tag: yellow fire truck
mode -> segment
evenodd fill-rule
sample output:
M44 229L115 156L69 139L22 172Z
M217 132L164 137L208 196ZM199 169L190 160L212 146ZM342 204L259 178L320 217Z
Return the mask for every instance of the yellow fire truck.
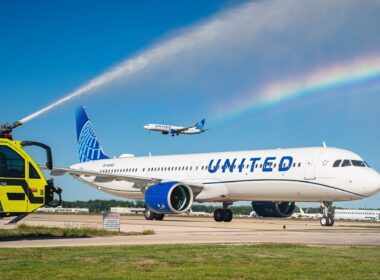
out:
M16 216L10 223L16 223L38 208L47 205L55 207L61 204L61 189L54 187L54 183L52 179L46 180L40 168L31 157L24 149L24 147L31 146L36 146L45 150L47 157L46 167L51 170L53 166L52 155L50 147L42 143L30 141L16 141L12 139L12 129L21 124L16 123L11 126L3 124L0 128L0 218ZM52 204L54 198L54 194L58 194L58 203Z

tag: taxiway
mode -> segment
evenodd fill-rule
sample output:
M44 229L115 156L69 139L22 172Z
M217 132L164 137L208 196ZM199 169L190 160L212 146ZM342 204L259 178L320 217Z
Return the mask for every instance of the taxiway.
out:
M357 246L380 246L380 223L362 222L349 222L337 221L333 227L321 227L318 220L284 219L236 218L231 223L217 223L210 217L196 217L174 216L165 217L165 221L147 221L141 216L121 216L121 231L142 231L148 229L154 230L155 235L75 238L34 239L0 242L0 247L44 247L67 246L95 246L128 245L169 244L209 244L213 243L230 244L280 243L314 245ZM37 225L67 227L77 227L81 226L102 227L102 215L74 215L52 214L32 214L22 222L31 225ZM4 224L9 220L0 220L0 228L10 227Z

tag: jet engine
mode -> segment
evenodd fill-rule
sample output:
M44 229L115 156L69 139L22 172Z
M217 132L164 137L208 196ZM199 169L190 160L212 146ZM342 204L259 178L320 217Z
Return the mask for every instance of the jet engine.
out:
M156 213L163 214L168 214L173 213L178 214L183 213L189 210L192 204L193 200L193 194L192 189L188 186L184 184L177 182L165 182L150 186L145 193L145 203L148 208L152 211Z
M260 201L252 201L251 205L252 205L253 209L257 214L258 216L267 217L285 218L291 216L293 213L295 209L295 202L282 202Z

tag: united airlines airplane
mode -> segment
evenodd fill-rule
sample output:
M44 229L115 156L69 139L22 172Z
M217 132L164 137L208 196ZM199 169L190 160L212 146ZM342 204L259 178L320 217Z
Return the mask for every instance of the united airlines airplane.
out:
M205 123L205 119L202 119L202 120L196 123L195 125L187 127L169 125L157 124L148 124L144 126L145 129L151 131L157 131L162 133L163 134L170 134L173 136L181 134L199 134L204 132L207 131L204 127Z
M221 202L223 207L214 211L214 219L218 222L230 222L234 216L228 206L237 201L251 201L253 209L259 216L270 217L288 217L294 212L295 202L322 202L324 207L323 216L320 220L322 226L332 226L335 222L330 208L334 201L347 201L361 199L380 192L380 175L355 153L342 149L322 147L262 150L162 156L136 157L128 153L112 159L106 155L101 147L85 111L82 106L77 112L77 137L79 149L80 162L68 168L54 168L52 175L70 174L79 180L101 191L120 197L132 199L144 199L146 205L145 218L149 220L162 220L165 214L178 214L188 212L193 202Z

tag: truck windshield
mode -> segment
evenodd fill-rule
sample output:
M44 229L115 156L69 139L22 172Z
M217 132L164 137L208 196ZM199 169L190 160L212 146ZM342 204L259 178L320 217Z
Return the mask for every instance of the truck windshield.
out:
M11 178L24 178L25 176L25 160L18 154L10 148L6 146L0 146L0 177Z

